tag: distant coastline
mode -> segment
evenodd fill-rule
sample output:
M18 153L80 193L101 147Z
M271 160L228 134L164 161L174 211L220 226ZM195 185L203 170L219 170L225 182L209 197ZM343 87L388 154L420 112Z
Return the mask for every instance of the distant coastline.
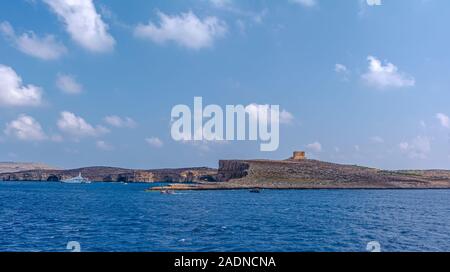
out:
M294 156L286 160L220 160L218 169L203 167L164 169L152 169L146 170L106 167L90 167L66 170L41 168L22 171L0 173L0 181L52 181L56 182L73 177L81 173L85 177L93 181L104 182L145 182L150 183L161 182L167 185L149 188L150 191L173 190L222 190L259 188L260 189L445 189L450 188L450 170L402 170L392 171L353 165L346 165L307 159L303 157L297 157L294 152Z

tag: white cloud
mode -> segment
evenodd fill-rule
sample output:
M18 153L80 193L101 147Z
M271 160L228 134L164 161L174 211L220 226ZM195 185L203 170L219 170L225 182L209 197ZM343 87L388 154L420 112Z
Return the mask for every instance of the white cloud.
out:
M112 126L120 128L126 127L127 128L134 128L138 125L137 124L132 118L126 117L123 118L116 115L105 116L104 120L106 123Z
M232 0L208 0L216 7L221 8L230 6L232 4Z
M382 1L380 0L359 0L359 9L358 16L361 17L365 16L365 15L368 11L369 8L380 6L382 5Z
M316 5L317 3L317 1L315 0L290 0L291 3L294 3L299 4L306 7L312 7Z
M86 49L95 52L108 52L113 50L115 44L115 40L108 32L108 26L102 19L100 14L96 10L93 0L42 0L49 5L52 10L65 24L66 30L71 36L73 40Z
M382 1L380 0L366 0L366 3L370 6L377 6L382 5Z
M9 136L12 136L20 140L27 141L37 141L46 140L47 137L43 130L41 126L33 117L24 114L19 116L16 120L12 121L6 125L5 134Z
M448 128L450 127L450 120L448 116L442 113L438 113L437 112L436 117L440 122L440 123L443 127Z
M114 149L113 146L102 140L100 140L96 142L96 145L98 149L106 151L110 151Z
M21 77L10 67L0 64L0 105L9 106L36 106L42 104L42 88L32 85L23 85Z
M338 64L335 64L334 70L336 73L336 74L340 75L340 76L344 81L348 81L349 79L350 73L351 75L350 71L345 65L337 63Z
M407 151L409 147L409 143L407 142L402 142L399 144L399 148L403 151Z
M399 145L400 150L405 153L411 158L417 158L424 159L428 156L427 155L431 150L431 142L429 138L427 137L419 136L415 138L408 142L401 142Z
M345 74L349 72L346 66L342 64L337 63L336 65L335 63L335 69L334 69L336 73L345 73Z
M161 148L163 146L163 142L158 138L156 137L152 137L150 138L146 138L145 141L150 145L157 148Z
M415 85L415 79L409 75L399 72L397 67L393 64L388 62L384 66L380 60L373 56L369 56L368 59L369 63L368 72L362 75L362 78L368 85L379 89L394 88L410 87Z
M243 9L234 4L234 0L208 0L214 7L230 13L240 18L236 22L241 32L241 33L245 33L245 28L254 24L251 23L261 24L269 12L270 11L266 8L259 11L256 11Z
M378 136L374 136L369 139L374 143L384 143L384 139L382 137Z
M280 123L285 124L290 124L294 120L294 116L289 112L283 109L280 113L279 117L280 119Z
M83 88L81 84L77 82L74 76L65 74L58 74L57 77L56 81L56 85L59 89L65 93L70 94L78 94L82 92Z
M63 44L57 41L53 35L47 35L43 37L38 37L35 33L30 31L17 36L12 26L8 22L4 22L0 24L0 32L19 50L24 53L37 58L45 60L54 60L59 58L67 52L67 50Z
M316 142L308 144L306 147L308 149L314 152L320 152L322 151L322 147L321 143L316 141Z
M154 42L162 44L168 41L172 41L182 46L193 49L199 49L212 46L215 39L223 37L227 31L227 26L224 22L215 17L207 17L202 20L196 16L193 12L190 11L179 15L170 16L158 11L158 15L160 20L159 27L150 21L147 25L140 24L136 27L134 32L137 37L150 40Z
M95 137L103 134L109 132L107 129L101 126L97 126L95 127L88 123L81 117L77 116L73 113L66 111L60 113L60 117L57 123L58 128L63 132L71 136L76 138L83 137Z

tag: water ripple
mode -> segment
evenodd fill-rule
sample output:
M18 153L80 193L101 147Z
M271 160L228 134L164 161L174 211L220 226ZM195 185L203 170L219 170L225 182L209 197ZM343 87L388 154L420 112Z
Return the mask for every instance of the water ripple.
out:
M384 251L450 251L450 238L448 231L450 224L450 190L319 190L297 191L264 191L260 194L252 194L246 191L213 191L185 192L173 195L164 195L156 193L145 193L146 184L130 184L126 186L104 183L85 185L70 185L55 183L0 182L0 251L64 251L68 241L79 241L83 251L364 251L368 241L379 241Z

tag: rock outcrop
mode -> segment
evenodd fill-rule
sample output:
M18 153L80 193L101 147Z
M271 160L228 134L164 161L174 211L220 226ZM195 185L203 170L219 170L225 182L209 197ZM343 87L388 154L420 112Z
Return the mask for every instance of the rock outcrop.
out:
M184 182L207 181L216 181L217 171L218 170L204 167L194 168L169 169L141 170L107 167L89 167L84 168L65 170L47 170L43 169L5 173L0 173L0 180L7 181L59 181L77 176L80 172L85 178L95 181L112 182Z
M350 187L354 186L387 188L392 187L450 187L450 171L440 170L390 171L353 165L346 165L306 159L300 160L294 160L290 159L281 161L267 160L235 160L223 161L219 162L218 177L219 181L236 183L237 182L245 183L257 181L262 184L280 183L289 184L296 186L308 185L325 186L343 186Z
M250 189L254 188L267 189L394 189L409 188L418 189L441 188L450 188L450 171L442 170L416 170L390 171L353 165L345 165L306 159L296 160L291 159L283 161L263 160L226 160L220 161L217 176L218 182L214 183L208 182L201 182L194 184L175 184L153 188L149 190L214 190L237 189Z
M235 160L220 160L219 163L219 167L217 176L217 180L220 181L227 181L233 179L239 179L244 177L248 175L248 172L250 165L249 163L245 161Z

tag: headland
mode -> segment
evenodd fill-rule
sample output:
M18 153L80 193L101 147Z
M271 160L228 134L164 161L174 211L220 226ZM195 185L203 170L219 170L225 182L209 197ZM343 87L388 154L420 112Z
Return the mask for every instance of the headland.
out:
M218 168L199 167L166 169L156 169L144 170L109 167L88 167L68 170L45 168L40 167L35 169L0 173L0 181L59 181L76 176L80 173L85 177L93 181L106 182L146 182L150 183L159 182L164 183L164 186L152 187L149 191L174 190L211 190L260 189L427 189L450 188L450 170L386 170L355 165L340 164L315 160L307 159L304 152L295 152L291 158L284 160L220 160Z

